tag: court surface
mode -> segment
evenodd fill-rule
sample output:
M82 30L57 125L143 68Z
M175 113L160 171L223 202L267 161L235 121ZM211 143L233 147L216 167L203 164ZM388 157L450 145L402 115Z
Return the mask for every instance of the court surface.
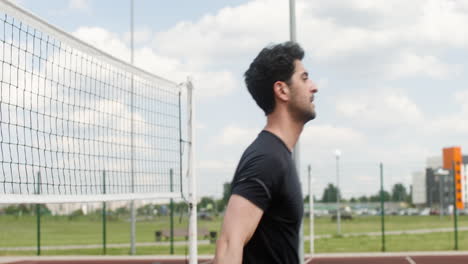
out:
M405 253L387 253L383 254L375 253L337 254L318 254L312 257L310 256L306 257L305 264L468 264L468 252L409 252ZM5 264L77 264L183 264L188 263L188 257L182 256L138 256L134 257L126 256L54 256L46 257L0 257L0 263ZM203 256L199 258L199 264L207 264L212 263L212 256Z

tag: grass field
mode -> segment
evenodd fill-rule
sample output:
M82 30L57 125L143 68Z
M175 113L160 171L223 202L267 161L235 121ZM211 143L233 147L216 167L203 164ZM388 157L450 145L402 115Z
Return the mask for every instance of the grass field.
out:
M100 218L84 216L71 220L67 217L59 216L42 216L41 241L41 246L80 245L102 244L102 224ZM330 238L317 239L315 243L316 252L376 252L381 250L381 237L364 235L349 237L336 236L336 223L327 218L318 218L315 222L315 235L335 235ZM444 233L386 235L386 251L413 251L450 250L454 247L454 232L442 232ZM36 218L32 216L26 216L18 217L2 215L0 219L0 247L17 247L36 246ZM453 219L448 216L441 219L437 216L386 216L386 231L444 228L453 228ZM169 217L160 217L152 220L137 221L137 242L155 242L154 231L159 230L169 229ZM343 234L352 233L380 232L380 218L372 216L356 218L351 221L343 221L341 229ZM130 231L130 224L125 218L107 222L107 243L129 243ZM103 253L101 249L77 249L73 250L43 250L43 255L67 255L74 254L95 255ZM169 246L139 246L137 250L138 254L169 254ZM199 220L199 226L208 230L219 231L222 219L217 218L212 221ZM459 231L459 250L468 250L468 231ZM127 255L130 249L124 248L108 248L107 253L113 255ZM0 251L0 255L34 255L35 251L5 251ZM215 245L199 245L199 254L213 254ZM175 229L187 229L187 219L175 218ZM468 227L468 216L460 216L458 226L463 227ZM175 246L176 254L184 254L187 250L185 246ZM308 236L308 219L304 224L304 231ZM179 237L175 240L184 240L184 237ZM305 248L309 248L307 240Z

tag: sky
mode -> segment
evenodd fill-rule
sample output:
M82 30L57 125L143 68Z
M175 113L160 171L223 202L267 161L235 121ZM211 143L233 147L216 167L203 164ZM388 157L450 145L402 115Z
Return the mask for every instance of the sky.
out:
M317 83L319 91L315 98L317 118L306 124L300 139L300 175L306 192L308 177L307 166L311 166L312 190L319 199L327 183L337 184L337 173L343 197L376 194L380 185L379 163L383 162L384 186L388 191L394 183L412 184L412 172L423 171L428 157L441 156L443 147L461 146L464 153L468 154L468 80L466 59L468 55L468 33L463 29L468 22L468 2L461 0L346 0L296 0L297 40L306 52L304 63L312 80ZM266 119L247 91L243 79L243 74L252 60L264 46L289 40L289 6L287 0L206 0L152 1L135 0L135 65L162 77L182 83L189 76L193 79L196 93L196 168L199 196L222 197L222 183L230 181L242 153L264 127ZM31 0L15 0L18 5L67 32L125 61L130 61L130 0L50 0L46 2ZM338 161L335 155L337 148L341 153Z

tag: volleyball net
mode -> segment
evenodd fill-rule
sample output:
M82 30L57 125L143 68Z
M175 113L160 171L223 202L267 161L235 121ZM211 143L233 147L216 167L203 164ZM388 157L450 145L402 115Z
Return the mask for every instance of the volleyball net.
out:
M188 105L183 105L182 92L184 86L144 71L91 46L4 0L0 2L0 197L0 203L43 203L88 202L145 199L172 198L181 196L186 177L182 177L182 130L187 118L182 112Z

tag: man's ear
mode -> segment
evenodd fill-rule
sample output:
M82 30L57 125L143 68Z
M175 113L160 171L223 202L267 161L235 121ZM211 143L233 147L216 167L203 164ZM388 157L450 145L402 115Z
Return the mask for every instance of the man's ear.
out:
M288 85L284 82L282 81L276 81L273 86L273 87L275 98L279 98L277 99L283 101L287 101L289 100L290 92Z

